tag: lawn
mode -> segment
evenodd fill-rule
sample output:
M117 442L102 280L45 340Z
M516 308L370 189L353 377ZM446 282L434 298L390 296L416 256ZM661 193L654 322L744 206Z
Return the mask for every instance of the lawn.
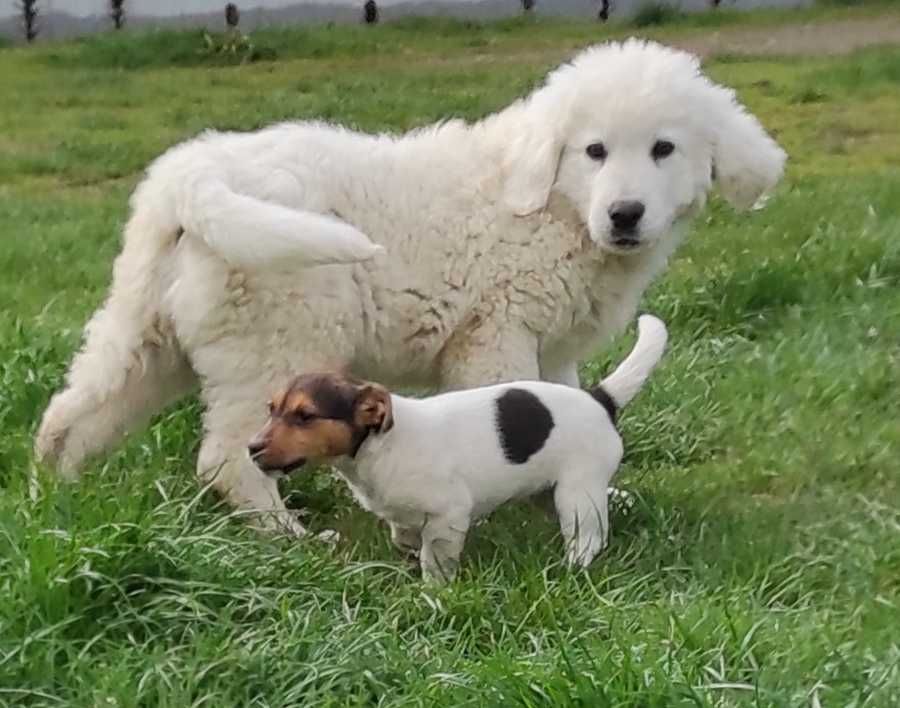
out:
M292 482L289 504L307 509L311 529L338 528L345 538L338 547L257 536L199 489L192 474L199 436L199 404L186 400L87 471L80 485L63 485L43 470L31 481L30 437L78 342L82 325L104 296L130 193L146 163L166 147L207 127L249 129L287 118L323 117L371 130L403 129L447 116L478 118L522 93L571 48L628 30L569 24L406 22L397 27L273 31L254 38L267 60L238 65L218 55L203 55L200 36L189 32L0 49L0 490L0 705L21 706L630 706L745 705L900 706L900 46L872 48L842 57L718 57L706 64L714 78L733 86L792 156L787 177L765 211L739 215L715 199L665 276L648 293L644 307L669 323L672 344L661 368L621 420L627 454L618 482L638 498L632 511L614 510L612 544L587 574L564 570L554 521L526 506L504 509L472 533L460 580L441 590L425 589L390 547L386 534L324 473ZM893 12L886 8L828 9L783 15L805 21ZM708 27L696 19L648 31L669 40L699 37ZM630 334L584 368L592 381L630 346ZM718 20L717 32L779 20L772 14Z

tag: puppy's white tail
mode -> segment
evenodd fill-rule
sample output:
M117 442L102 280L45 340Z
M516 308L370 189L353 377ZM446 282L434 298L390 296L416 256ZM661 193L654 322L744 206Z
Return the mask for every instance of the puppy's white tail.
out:
M616 408L621 408L628 404L637 394L654 368L662 357L667 341L667 331L663 322L653 315L642 315L638 320L638 339L633 349L615 371L603 380L598 388L605 392L612 400Z

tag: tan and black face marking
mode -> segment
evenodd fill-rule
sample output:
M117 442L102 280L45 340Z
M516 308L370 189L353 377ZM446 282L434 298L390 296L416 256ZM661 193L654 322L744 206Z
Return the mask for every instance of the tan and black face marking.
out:
M294 380L286 390L275 397L270 403L269 420L247 447L252 460L264 471L288 473L302 466L308 460L325 460L346 455L353 456L371 432L387 432L393 425L390 393L382 386L331 373L304 374Z

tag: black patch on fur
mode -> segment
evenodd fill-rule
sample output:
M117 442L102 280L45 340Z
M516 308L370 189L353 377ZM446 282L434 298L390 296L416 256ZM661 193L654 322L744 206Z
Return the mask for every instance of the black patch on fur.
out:
M613 398L603 387L599 385L589 391L592 397L605 408L613 424L615 424L617 418L618 406Z
M514 464L523 464L544 446L554 426L554 422L551 412L534 394L526 390L513 388L506 391L496 399L496 422L501 446L508 461Z

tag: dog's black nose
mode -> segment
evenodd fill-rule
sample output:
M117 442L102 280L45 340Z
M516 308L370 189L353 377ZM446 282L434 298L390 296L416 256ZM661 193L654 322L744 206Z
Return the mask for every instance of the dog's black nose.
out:
M628 201L624 200L614 202L610 207L608 213L615 229L623 231L631 230L635 228L646 210L643 203L638 201Z
M248 445L248 451L251 458L255 458L264 451L266 446L265 443L254 441Z

